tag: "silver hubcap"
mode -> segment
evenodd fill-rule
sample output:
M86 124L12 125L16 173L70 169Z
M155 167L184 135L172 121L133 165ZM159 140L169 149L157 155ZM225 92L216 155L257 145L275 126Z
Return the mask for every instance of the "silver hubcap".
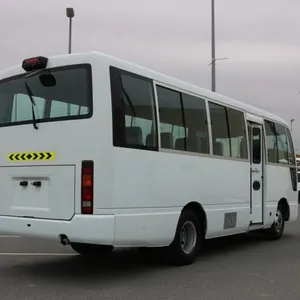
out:
M190 254L193 250L196 244L197 238L197 231L195 226L192 222L188 221L184 223L181 229L180 238L180 242L182 250L187 254Z
M280 210L277 210L275 217L275 228L278 233L282 230L283 224L283 217Z

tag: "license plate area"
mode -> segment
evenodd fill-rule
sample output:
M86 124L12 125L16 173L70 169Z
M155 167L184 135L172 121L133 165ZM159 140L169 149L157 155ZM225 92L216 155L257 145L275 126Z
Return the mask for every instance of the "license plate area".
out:
M29 210L40 210L49 211L49 193L51 182L50 176L46 176L38 177L40 176L31 177L17 176L11 178L14 192L12 197L13 201L11 209L14 210L23 210L25 214L25 212Z
M54 166L35 166L5 167L0 167L0 190L1 194L0 205L0 215L11 216L41 218L46 219L69 220L72 218L75 212L75 166L71 165L58 165Z

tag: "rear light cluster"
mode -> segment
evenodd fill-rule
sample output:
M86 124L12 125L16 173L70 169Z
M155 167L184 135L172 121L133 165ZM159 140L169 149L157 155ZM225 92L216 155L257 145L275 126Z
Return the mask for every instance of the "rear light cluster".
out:
M93 196L94 176L94 162L92 161L83 161L82 164L81 185L81 213L84 214L93 214Z

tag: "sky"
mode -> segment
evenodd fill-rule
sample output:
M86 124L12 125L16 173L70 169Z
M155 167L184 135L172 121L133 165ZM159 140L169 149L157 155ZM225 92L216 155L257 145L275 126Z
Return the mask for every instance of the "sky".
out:
M72 52L99 51L131 61L208 89L211 89L211 68L208 66L211 60L211 0L148 0L50 0L0 0L1 7L0 14L0 36L1 44L0 69L21 63L23 59L38 55L48 56L66 53L68 49L68 20L65 14L66 7L74 7ZM283 117L287 122L294 117L293 134L298 152L300 151L300 0L215 0L216 36L216 57L229 59L217 61L216 68L216 91L232 98L264 109Z

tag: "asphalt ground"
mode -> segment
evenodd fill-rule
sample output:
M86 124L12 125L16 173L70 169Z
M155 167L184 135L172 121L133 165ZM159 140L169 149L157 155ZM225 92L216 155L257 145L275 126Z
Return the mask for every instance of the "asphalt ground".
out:
M241 235L217 239L206 242L205 248L193 265L182 267L173 267L166 264L161 256L154 251L144 253L139 252L135 249L121 249L114 252L109 258L88 260L76 254L68 247L62 246L55 242L17 237L0 236L0 300L32 300L37 299L52 300L70 299L74 300L85 299L115 299L130 300L141 299L145 300L168 299L200 300L205 299L286 299L300 300L300 221L286 225L285 235L279 241L268 241L263 234Z

